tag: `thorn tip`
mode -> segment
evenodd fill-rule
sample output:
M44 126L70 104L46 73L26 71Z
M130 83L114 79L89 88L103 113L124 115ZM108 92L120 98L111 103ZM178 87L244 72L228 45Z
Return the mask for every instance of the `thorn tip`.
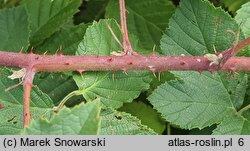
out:
M121 71L123 74L128 75L126 71L128 71L126 69L122 69Z
M115 71L112 71L112 79L114 82L115 78Z
M202 74L202 70L198 70L200 77Z
M150 69L150 71L155 78L157 78L157 77L155 73L155 69Z
M162 80L161 79L161 71L158 71L158 81Z
M33 54L33 47L32 47L29 52L29 54Z
M62 45L60 45L59 50L59 52L60 50L59 55L63 55L62 50Z
M84 70L82 69L78 69L76 70L81 76L83 74Z
M156 45L153 46L153 47L151 56L155 56L156 55L155 52Z

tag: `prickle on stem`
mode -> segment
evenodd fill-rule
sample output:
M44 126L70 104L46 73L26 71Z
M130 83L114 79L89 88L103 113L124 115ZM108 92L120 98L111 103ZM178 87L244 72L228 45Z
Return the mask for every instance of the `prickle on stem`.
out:
M150 71L155 78L157 78L157 77L155 73L155 69L150 69Z
M115 71L112 71L112 79L114 82L115 78Z
M198 70L200 77L202 74L202 70Z
M33 54L33 47L32 47L29 52L29 54Z
M80 69L76 70L80 75L82 75L84 71L83 69Z
M128 71L126 69L122 69L121 71L123 74L128 75L126 71Z
M19 52L20 53L22 53L24 48L23 46Z
M59 55L62 56L63 54L62 49L62 45L60 45L59 50Z
M153 46L153 47L151 56L155 56L156 54L155 53L156 45Z
M161 71L158 70L158 81L162 80L161 79Z

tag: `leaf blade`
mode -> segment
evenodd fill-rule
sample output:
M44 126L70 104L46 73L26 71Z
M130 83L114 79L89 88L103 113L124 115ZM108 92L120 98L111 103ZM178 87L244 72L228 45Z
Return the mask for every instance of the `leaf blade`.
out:
M192 72L171 72L180 77L179 81L171 81L161 85L158 90L156 89L151 96L149 96L150 101L158 111L162 113L163 117L171 122L171 123L179 125L183 128L193 129L194 128L203 128L222 121L226 115L232 115L236 113L235 108L239 108L242 104L244 99L243 97L237 98L235 96L239 91L244 96L246 88L246 82L247 80L244 74L235 79L229 75L224 74L223 72L215 73L213 77L207 73L200 74ZM224 35L228 29L237 31L238 27L237 23L227 14L220 8L216 8L206 0L205 1L189 0L182 0L180 6L170 20L169 25L161 40L161 46L163 54L168 55L203 55L207 53L214 53L213 46L219 51L224 50L231 46L231 41L233 37ZM238 80L242 77L246 80L237 87ZM170 94L167 90L172 92L175 94ZM191 100L195 100L197 101L192 103ZM214 116L214 112L219 116ZM166 96L165 101L163 96ZM199 104L194 104L198 102ZM218 104L219 102L223 104Z
M141 124L140 120L135 117L130 115L130 114L124 112L120 112L112 109L107 109L103 111L102 110L101 116L102 114L102 121L100 133L102 135L154 135L158 134L156 133L151 129Z
M228 94L225 88L221 82L220 84L220 80L214 80L211 76L207 75L203 75L199 77L198 73L184 72L174 73L182 79L168 82L159 86L148 98L155 108L161 113L163 118L172 123L179 125L183 128L189 129L196 128L200 129L222 121L225 116L235 113L235 110ZM214 75L218 78L220 76Z
M31 33L30 41L33 47L40 43L45 39L51 36L54 32L58 30L58 26L59 27L69 19L77 11L80 4L80 0L75 0L71 1L65 0L53 0L55 1L47 0L35 0L37 1L29 0L25 0L24 4L28 13L30 25Z
M28 38L29 40L28 18L27 14L23 6L17 6L19 7L8 9L6 9L0 10L0 51L8 51L17 52L22 49L26 50L29 45L29 43Z
M136 118L140 119L142 124L147 126L152 129L159 134L162 134L166 127L166 123L161 119L160 114L155 111L151 106L144 104L146 103L140 102L132 101L134 102L124 104L121 108L117 109L120 111L124 112L129 113L133 116L138 117Z
M220 125L214 130L213 131L213 135L249 135L250 133L250 123L249 119L250 117L248 114L246 117L239 115L233 115L235 116L231 116L224 119Z
M108 72L85 72L82 76L78 75L74 75L74 79L80 90L80 92L87 101L90 101L96 98L96 97L100 98L102 103L106 106L116 108L120 107L125 102L130 102L134 99L138 97L141 92L142 91L148 89L151 78L149 74L144 72L138 73L132 72L128 72L127 75L119 73L114 74L115 77L113 81L113 77L112 73Z
M229 30L234 31L236 34L238 30L238 24L224 11L220 8L216 8L210 3L206 0L205 1L189 0L183 0L173 16L170 20L169 27L165 32L161 40L161 47L163 54L168 55L179 55L183 54L188 55L199 56L203 55L207 53L214 53L214 47L218 52L226 49L232 46L231 42L234 37L227 31ZM241 35L239 39L241 39L245 36ZM183 36L177 36L181 34Z
M249 10L250 6L250 2L247 3L243 5L242 6L237 12L237 16L236 14L235 19L237 22L237 23L241 25L241 28L246 37L250 36L250 31L249 27L250 23L250 18L249 20L250 14Z
M14 85L16 84L16 81L8 79L7 76L11 74L8 70L4 69L4 70L0 71L0 103L2 107L0 110L0 121L1 119L0 126L0 134L19 134L23 128L22 123L23 106L22 99L22 87L18 87L10 90L6 92L5 91L4 89ZM41 116L49 116L49 113L53 107L53 103L51 99L45 94L35 86L33 86L31 92L30 112L33 119L35 119Z
M66 98L66 95L75 90L77 90L77 87L72 77L70 76L65 75L57 73L53 73L53 76L48 73L43 73L39 75L38 76L39 72L35 77L33 81L34 85L37 85L41 91L42 91L48 95L53 101L55 105L58 105L59 102L62 101L65 96ZM70 102L70 100L66 102ZM71 100L73 101L72 98ZM74 98L75 100L75 97Z
M23 134L33 134L31 135L37 134L41 135L42 134L67 135L71 134L89 134L87 135L93 134L97 134L100 126L100 119L99 114L101 109L100 104L98 100L85 104L81 104L71 109L67 108L64 108L61 110L56 114L49 120L42 118L36 120L32 120L30 125L29 127L25 127Z
M61 51L62 54L67 55L73 55L76 53L78 45L83 38L83 36L85 33L87 26L86 24L79 24L81 25L66 27L61 27L58 31L53 34L48 38L44 40L44 42L37 46L35 48L36 53L40 53L39 54L47 52L45 53L47 54L55 54L57 50Z
M130 102L137 97L138 97L141 92L146 90L149 88L149 84L151 80L151 75L147 72L126 72L127 74L113 71L115 73L107 72L85 72L81 75L75 73L73 77L76 83L79 88L80 92L87 101L91 101L97 97L100 98L102 103L109 107L117 108L121 106L125 102ZM77 52L78 55L96 55L105 56L109 55L113 52L118 52L122 49L118 43L115 39L108 27L108 25L111 27L115 35L121 40L121 32L117 23L114 19L109 19L107 20L101 20L98 22L94 22L93 25L89 26L84 37L84 39L79 45ZM133 49L135 46L133 44Z

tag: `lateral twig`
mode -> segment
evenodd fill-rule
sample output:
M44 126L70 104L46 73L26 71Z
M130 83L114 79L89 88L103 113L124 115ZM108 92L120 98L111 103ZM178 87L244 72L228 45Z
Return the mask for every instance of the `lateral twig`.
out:
M232 33L234 37L232 43L233 43L233 47L230 48L220 53L224 56L223 57L221 60L219 68L223 68L221 67L226 63L228 59L234 56L238 51L242 49L242 47L246 47L245 46L244 42L248 43L249 40L250 42L250 37L249 37L241 42L239 43L238 44L240 32L240 24L238 27L238 31L236 33L231 30L226 31Z
M32 85L33 78L35 73L31 67L28 67L27 69L26 67L26 71L25 76L23 80L23 125L24 127L29 125L31 117L30 112L30 96Z
M119 0L120 14L120 23L122 35L122 39L123 43L124 53L128 55L132 55L135 54L135 53L132 48L128 35L127 25L126 20L126 15L125 0Z

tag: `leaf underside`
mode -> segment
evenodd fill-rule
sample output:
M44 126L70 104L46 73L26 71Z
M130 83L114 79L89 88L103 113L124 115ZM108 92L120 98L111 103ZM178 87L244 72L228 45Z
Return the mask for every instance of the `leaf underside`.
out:
M10 9L6 9L0 10L0 51L5 51L18 52L23 49L26 50L29 45L28 39L29 39L28 19L28 17L24 7L22 6L18 6L18 7Z

